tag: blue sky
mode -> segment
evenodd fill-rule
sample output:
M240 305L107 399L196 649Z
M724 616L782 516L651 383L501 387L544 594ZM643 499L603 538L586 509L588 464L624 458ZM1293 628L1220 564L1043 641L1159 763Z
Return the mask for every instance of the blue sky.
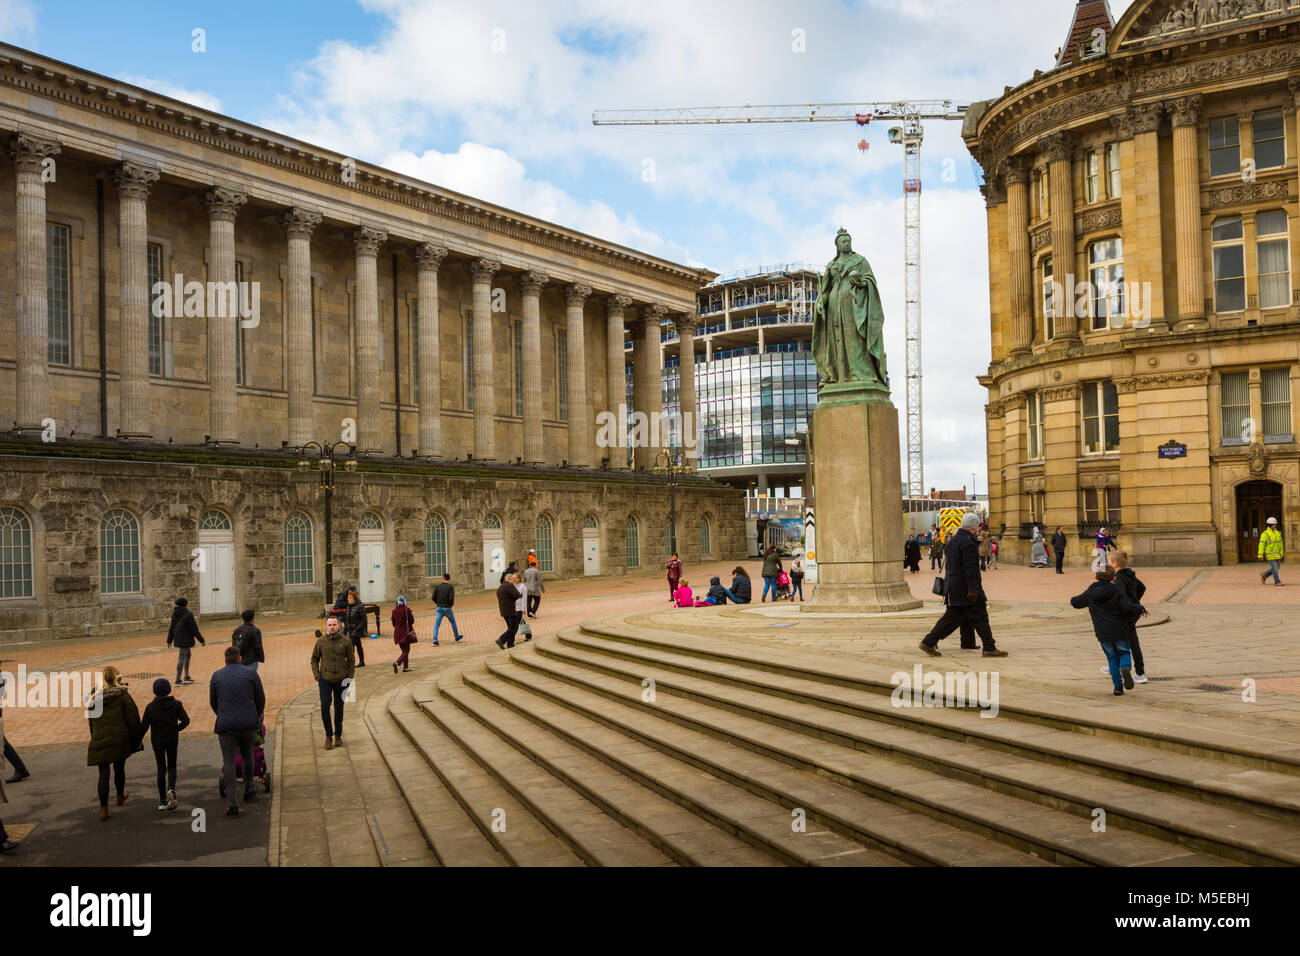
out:
M901 150L887 144L882 123L867 128L868 152L856 149L865 132L852 124L760 127L756 130L592 128L593 108L829 102L903 98L988 99L1050 65L1070 21L1074 0L838 0L628 3L600 0L557 2L414 0L92 4L50 0L0 0L0 36L8 42L629 246L724 273L753 264L830 258L836 228L846 226L882 283L892 375L901 381L903 359ZM940 487L986 486L982 390L974 380L988 363L986 238L977 171L960 141L958 123L929 123L923 155L923 283L926 482ZM204 31L205 52L193 51L195 29ZM1116 18L1129 5L1111 0Z

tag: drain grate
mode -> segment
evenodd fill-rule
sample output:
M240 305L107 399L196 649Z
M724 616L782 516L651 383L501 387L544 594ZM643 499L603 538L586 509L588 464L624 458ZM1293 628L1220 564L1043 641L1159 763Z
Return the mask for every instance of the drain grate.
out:
M1229 685L1207 683L1198 685L1196 689L1214 692L1231 692L1239 689Z
M161 673L136 673L123 675L121 676L127 679L132 679L141 680L167 676Z
M1172 677L1165 676L1161 677L1148 677L1147 680L1151 682L1159 682L1172 681L1177 678Z

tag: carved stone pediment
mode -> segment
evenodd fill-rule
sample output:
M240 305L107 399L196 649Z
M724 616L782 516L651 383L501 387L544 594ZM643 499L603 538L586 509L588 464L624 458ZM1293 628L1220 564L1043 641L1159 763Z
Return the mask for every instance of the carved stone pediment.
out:
M1204 36L1222 31L1248 29L1269 21L1300 13L1300 0L1174 0L1170 2L1153 4L1141 18L1126 43L1138 45Z
M1075 235L1082 235L1089 232L1119 228L1122 223L1122 214L1120 205L1115 205L1108 208L1085 212L1075 218Z
M1209 193L1209 206L1214 207L1245 205L1264 201L1279 200L1285 201L1289 196L1289 184L1282 179L1269 182L1243 183L1212 189Z

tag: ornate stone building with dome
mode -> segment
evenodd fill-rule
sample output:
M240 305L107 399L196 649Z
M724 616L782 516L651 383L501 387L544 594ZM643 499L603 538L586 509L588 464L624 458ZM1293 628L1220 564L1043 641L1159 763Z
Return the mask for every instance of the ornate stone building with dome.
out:
M985 376L991 524L1006 525L1004 555L1024 559L1034 523L1050 535L1060 525L1069 538L1068 564L1089 562L1095 532L1103 526L1139 565L1209 565L1254 560L1267 517L1277 517L1292 555L1300 532L1300 417L1293 399L1300 376L1300 266L1294 237L1300 193L1300 0L1137 0L1116 23L1105 0L1080 1L1054 66L969 109L963 136L986 176L992 360Z

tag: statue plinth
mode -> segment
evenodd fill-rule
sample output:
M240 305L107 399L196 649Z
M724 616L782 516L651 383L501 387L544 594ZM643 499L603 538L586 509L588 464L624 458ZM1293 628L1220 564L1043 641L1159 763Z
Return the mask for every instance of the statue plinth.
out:
M890 612L919 608L923 603L913 597L903 577L902 495L897 410L888 400L888 391L859 382L823 386L812 422L816 474L817 580L812 599L800 608L809 612Z

